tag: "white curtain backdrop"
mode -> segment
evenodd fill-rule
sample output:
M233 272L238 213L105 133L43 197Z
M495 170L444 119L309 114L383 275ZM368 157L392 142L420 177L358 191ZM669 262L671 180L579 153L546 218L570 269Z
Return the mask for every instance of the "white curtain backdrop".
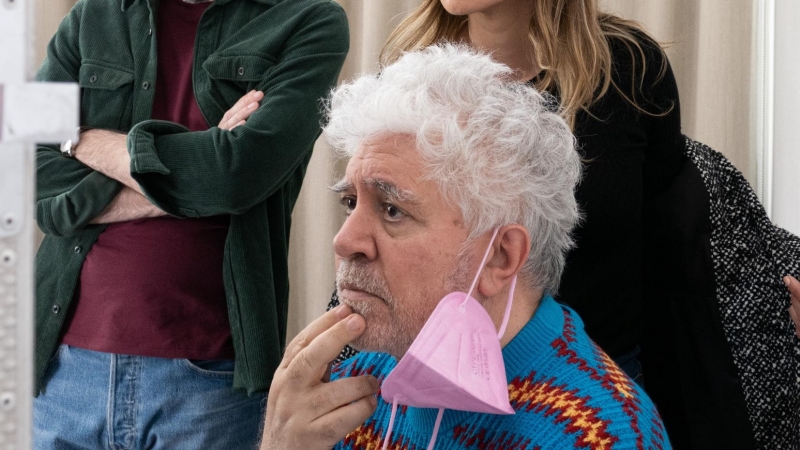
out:
M600 0L604 10L638 21L661 42L670 43L667 50L679 85L684 133L726 154L754 186L758 183L757 158L754 145L753 91L755 51L753 26L755 2L750 0ZM331 242L344 217L335 195L326 190L342 172L345 163L332 157L323 137L317 143L293 217L290 247L290 277L291 285L288 333L290 338L323 312L334 286L333 254ZM379 51L392 29L420 0L337 0L347 12L350 21L351 49L341 75L342 81L376 70ZM44 47L74 0L38 0L36 48L40 60L44 55Z

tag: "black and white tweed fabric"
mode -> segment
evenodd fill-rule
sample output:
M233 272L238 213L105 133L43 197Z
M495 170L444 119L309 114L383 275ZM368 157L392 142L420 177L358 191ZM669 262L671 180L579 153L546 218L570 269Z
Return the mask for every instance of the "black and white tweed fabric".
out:
M772 224L757 197L744 177L724 156L705 145L687 138L686 155L700 171L710 199L711 225L711 249L717 296L723 327L742 385L754 436L759 449L800 449L800 340L795 336L794 327L787 312L790 305L790 297L782 281L785 275L800 276L800 238Z

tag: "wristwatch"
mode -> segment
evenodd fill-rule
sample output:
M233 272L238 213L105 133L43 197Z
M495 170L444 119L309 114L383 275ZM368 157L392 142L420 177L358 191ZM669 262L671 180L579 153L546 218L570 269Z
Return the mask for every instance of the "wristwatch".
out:
M74 152L75 148L78 144L80 137L80 133L81 133L90 129L89 127L82 127L84 126L78 128L77 132L79 137L74 140L71 139L63 142L60 145L60 150L63 156L70 158L74 158L75 156Z
M71 139L61 143L60 150L63 156L70 158L74 158L74 148L77 144L77 139L74 141Z

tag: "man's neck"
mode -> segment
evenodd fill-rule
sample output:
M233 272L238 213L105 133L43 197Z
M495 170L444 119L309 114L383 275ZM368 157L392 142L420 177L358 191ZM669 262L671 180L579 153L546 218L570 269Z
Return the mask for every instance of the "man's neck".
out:
M544 294L542 289L532 289L526 286L522 280L518 280L513 298L511 310L506 330L500 340L501 347L505 347L525 326L533 317L535 312L539 305ZM500 294L491 302L492 306L489 312L498 330L502 322L508 298L508 287L504 292Z

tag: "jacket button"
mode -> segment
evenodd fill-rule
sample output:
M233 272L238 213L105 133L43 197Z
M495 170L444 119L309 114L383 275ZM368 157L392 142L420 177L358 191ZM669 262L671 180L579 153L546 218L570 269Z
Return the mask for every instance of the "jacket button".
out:
M244 74L245 72L244 67L239 67L237 72L239 76L245 75Z
M75 246L74 249L73 249L76 254L80 254L82 251L82 247L80 246Z
M58 314L60 311L60 306L55 304L52 306L52 310L54 314Z
M148 82L143 82L142 85L142 87L144 90L148 90L150 86L150 83Z
M152 35L152 29L148 29L148 36Z
M95 83L97 81L97 77L96 75L92 75L91 77L90 75L89 82L91 83Z

